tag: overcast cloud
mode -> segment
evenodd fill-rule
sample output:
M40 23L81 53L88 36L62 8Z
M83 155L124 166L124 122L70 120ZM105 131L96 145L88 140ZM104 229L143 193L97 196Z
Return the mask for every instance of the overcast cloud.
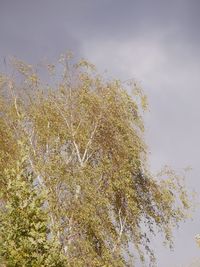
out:
M55 1L51 0L0 0L0 69L5 70L4 62L6 57L15 56L30 63L36 63L42 59L55 60L62 53L70 49L78 56L85 57L95 64L101 72L106 69L111 76L125 80L133 78L139 81L150 99L150 113L146 114L147 135L147 142L151 151L150 160L152 171L157 171L165 164L169 164L178 170L189 165L194 169L188 177L188 184L200 193L200 151L200 35L199 31L200 25L200 0L170 0L166 1L156 0L99 0L59 0ZM194 241L194 237L200 230L200 213L198 209L193 220L186 223L175 233L175 246L174 253L161 247L161 242L154 241L158 256L158 267L166 267L185 266L190 263L192 259L200 255L200 251Z

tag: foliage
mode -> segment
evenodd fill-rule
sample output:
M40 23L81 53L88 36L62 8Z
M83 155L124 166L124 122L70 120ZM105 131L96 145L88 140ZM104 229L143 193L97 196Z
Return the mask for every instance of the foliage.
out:
M144 253L148 254L152 263L155 259L150 245L151 233L163 232L165 242L172 243L172 229L181 221L186 218L189 207L188 197L183 185L174 172L168 170L164 172L165 179L160 180L150 174L147 162L148 151L143 139L144 129L142 116L143 110L147 108L146 97L135 83L124 84L118 80L105 80L96 73L94 66L83 60L77 64L65 57L61 57L60 63L63 67L63 73L62 78L56 71L56 66L52 65L47 66L50 73L49 83L42 82L42 77L37 76L38 71L20 61L15 61L15 67L20 75L15 78L1 75L0 114L0 133L2 137L0 141L0 168L2 199L2 227L1 236L10 246L1 245L6 259L19 259L25 266L29 266L27 260L33 260L32 266L42 266L38 261L44 262L44 266L51 256L56 255L61 260L63 254L67 262L65 266L75 267L89 266L93 267L126 266L134 266L134 258L135 252L139 253L141 260L144 261ZM17 168L21 149L26 155L26 175L22 166ZM33 246L27 241L31 236L34 228ZM131 89L135 89L132 96L127 93ZM59 245L54 246L52 240L56 239ZM129 250L131 243L134 247L134 252ZM21 227L26 230L26 236L21 231ZM43 192L46 192L45 203L43 199ZM37 253L37 260L33 258ZM26 203L26 207L20 209ZM53 266L63 266L58 264Z
M58 243L50 237L48 237L49 232L48 225L48 217L43 207L45 202L45 199L41 191L37 191L33 183L33 179L32 174L28 174L25 170L25 159L23 158L16 162L16 166L8 170L5 169L4 174L2 178L5 182L5 187L2 191L2 198L5 204L2 208L0 216L0 251L1 261L5 261L6 265L10 267L15 266L64 266L64 258L62 259Z

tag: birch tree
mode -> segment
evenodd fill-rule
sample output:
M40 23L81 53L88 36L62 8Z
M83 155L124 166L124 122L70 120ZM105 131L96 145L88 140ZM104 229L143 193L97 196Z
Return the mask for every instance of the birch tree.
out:
M118 80L110 80L100 76L96 71L94 66L83 60L77 63L62 56L59 67L47 64L50 77L47 83L43 81L44 73L39 77L39 70L20 61L15 61L14 66L17 74L11 77L2 74L0 89L0 132L1 136L0 145L0 177L4 171L12 168L18 159L22 143L26 153L26 170L32 173L34 179L32 183L37 185L39 192L46 192L45 204L41 209L45 211L48 216L48 222L47 226L51 237L55 238L59 244L61 253L67 261L66 266L82 267L87 266L94 267L98 266L111 267L134 266L134 259L136 255L140 256L141 261L145 261L143 256L148 254L150 261L154 262L155 258L151 244L151 235L161 231L166 242L171 246L173 239L172 231L180 222L186 218L190 205L187 193L183 184L174 172L167 169L162 175L164 179L159 179L151 174L148 165L148 150L144 140L144 132L143 113L147 107L146 96L135 82L124 83ZM6 199L8 178L0 181L2 194L2 211L7 213L3 208L8 199Z

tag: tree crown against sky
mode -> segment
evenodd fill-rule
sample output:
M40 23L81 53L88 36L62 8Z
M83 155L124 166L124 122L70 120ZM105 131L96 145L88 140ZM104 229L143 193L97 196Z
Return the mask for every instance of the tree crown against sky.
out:
M12 244L12 250L2 245L1 258L10 266L17 266L32 255L39 256L43 266L105 266L134 266L134 256L139 255L143 262L146 252L152 262L156 259L151 244L151 235L161 231L165 242L172 246L172 229L186 218L190 204L187 193L181 179L171 169L165 169L160 175L164 179L159 179L151 174L148 165L148 150L144 140L144 127L142 113L147 108L146 97L135 82L122 83L118 80L107 80L98 75L93 65L84 60L75 63L66 56L61 56L59 67L47 63L47 69L50 75L48 84L41 81L45 75L44 71L40 77L37 69L20 61L14 61L15 73L11 76L1 74L0 79L0 147L1 219L3 223L0 232L1 244ZM28 234L27 228L38 229L33 237ZM20 215L20 226L16 221L15 227L8 222L15 220ZM33 256L31 266L40 266ZM26 248L29 239L34 242L34 246ZM15 258L16 246L19 250L19 258ZM52 253L52 259L47 251L48 247ZM38 221L42 228L37 228ZM33 216L34 210L38 216Z

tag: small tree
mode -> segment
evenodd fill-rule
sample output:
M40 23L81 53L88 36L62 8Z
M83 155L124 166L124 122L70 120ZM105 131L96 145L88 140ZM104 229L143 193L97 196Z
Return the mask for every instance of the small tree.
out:
M0 215L0 258L2 263L3 261L7 267L22 266L31 266L35 267L44 266L65 266L58 243L54 239L49 236L49 221L48 216L44 208L45 202L45 196L41 190L37 190L37 186L35 185L32 173L28 173L26 167L26 158L21 158L19 154L19 158L14 169L5 170L2 179L4 182L5 186L3 190L1 190L1 196L4 203L3 203Z

